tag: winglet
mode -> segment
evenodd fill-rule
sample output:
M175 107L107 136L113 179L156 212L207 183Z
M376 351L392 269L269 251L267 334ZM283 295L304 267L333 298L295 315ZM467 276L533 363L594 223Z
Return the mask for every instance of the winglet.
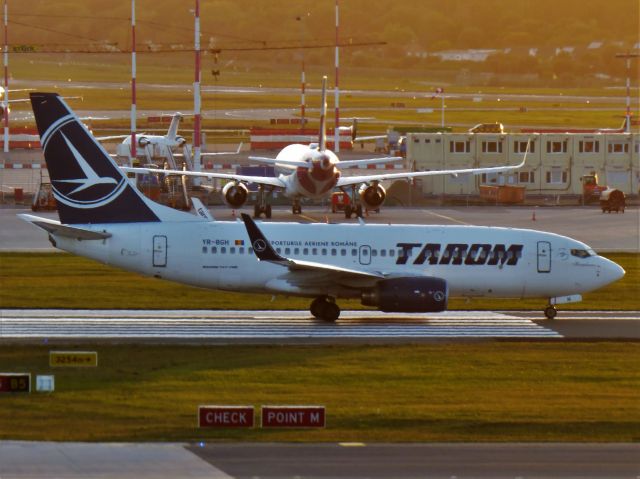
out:
M285 262L288 261L279 255L273 248L269 242L253 220L250 215L242 212L241 216L246 228L255 254L260 261Z

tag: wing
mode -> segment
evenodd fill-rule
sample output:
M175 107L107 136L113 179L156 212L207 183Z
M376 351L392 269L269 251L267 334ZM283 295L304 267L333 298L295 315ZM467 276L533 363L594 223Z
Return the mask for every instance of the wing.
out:
M109 136L95 137L96 140L101 141L120 140L124 139L129 138L131 137L130 133L129 135L121 135Z
M200 155L202 157L211 156L230 155L234 155L239 154L242 148L244 142L240 142L236 150L237 151L223 152L201 152Z
M262 176L253 176L230 174L210 172L200 172L150 168L141 168L121 167L122 170L126 172L137 173L161 173L167 175L175 175L223 179L247 183L254 183L281 188L285 188L285 184L279 178Z
M51 234L82 240L100 240L108 238L112 236L111 234L105 231L97 231L89 229L66 225L62 224L58 221L46 218L39 217L28 214L18 214L17 216L23 220L33 224Z
M383 157L379 158L366 159L354 160L350 160L342 161L342 160L338 163L338 167L345 168L363 166L374 164L384 164L392 162L402 161L405 158L401 157Z
M247 159L264 163L276 165L291 169L295 169L298 167L302 167L307 168L310 166L308 162L303 161L275 159L273 158L263 157L249 156Z
M373 272L335 266L322 263L286 258L278 254L253 220L250 215L243 213L241 215L248 233L254 253L260 261L266 261L286 267L292 272L299 271L306 271L322 273L323 279L328 282L346 279L371 280L375 281L386 277L382 272Z
M517 165L509 166L461 169L414 172L378 174L341 177L337 182L336 187L340 187L349 186L354 184L365 183L373 181L378 181L398 179L405 179L430 176L445 175L451 175L456 176L466 174L503 173L516 170L523 167L526 161L526 155L521 163Z

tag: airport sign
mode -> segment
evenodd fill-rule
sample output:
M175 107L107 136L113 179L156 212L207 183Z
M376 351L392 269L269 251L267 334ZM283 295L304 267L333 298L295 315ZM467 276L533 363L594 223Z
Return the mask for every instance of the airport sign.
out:
M98 353L94 351L50 351L49 358L49 363L50 367L97 367L98 363Z
M0 373L0 393L15 393L19 392L26 393L31 393L31 373Z
M326 426L325 413L325 406L262 406L261 411L261 424L262 428L323 428Z
M214 405L204 405L198 407L198 426L201 428L207 427L218 428L254 428L254 410L253 406L236 406Z

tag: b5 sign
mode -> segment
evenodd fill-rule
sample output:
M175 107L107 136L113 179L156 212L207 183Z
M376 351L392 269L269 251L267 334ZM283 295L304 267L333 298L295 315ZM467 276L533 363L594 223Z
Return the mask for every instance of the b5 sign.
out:
M263 428L325 428L325 410L324 406L262 406L261 413L261 424Z
M254 411L253 406L228 406L206 405L199 407L199 428L207 427L220 428L254 428Z

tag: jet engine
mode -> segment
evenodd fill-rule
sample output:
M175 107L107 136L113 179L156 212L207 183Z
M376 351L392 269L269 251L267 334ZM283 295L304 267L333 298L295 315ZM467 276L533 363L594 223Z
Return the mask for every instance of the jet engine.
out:
M146 147L150 142L150 141L147 137L143 136L139 136L138 138L137 136L137 141L138 145L142 147Z
M243 183L235 182L229 182L223 187L222 192L223 199L226 205L232 208L238 208L242 207L248 198L249 192L247 187Z
M386 197L386 191L379 183L375 182L369 185L363 184L359 190L359 194L361 201L367 209L372 210L376 209L380 207L384 201Z
M392 278L379 281L375 287L362 292L361 301L363 305L376 307L383 312L440 312L447 309L448 295L448 285L444 279L433 277L404 277L402 278Z

